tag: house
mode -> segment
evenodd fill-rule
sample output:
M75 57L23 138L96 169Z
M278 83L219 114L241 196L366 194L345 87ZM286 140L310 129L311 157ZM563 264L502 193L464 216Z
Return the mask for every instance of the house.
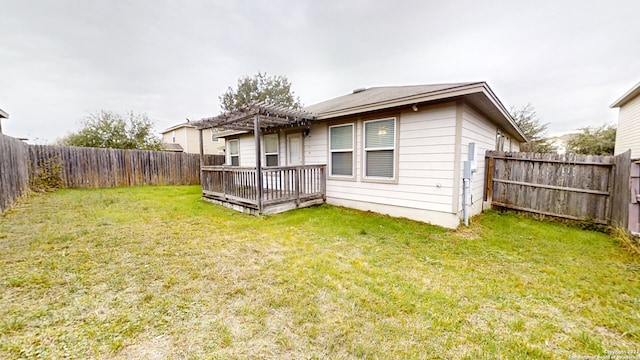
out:
M640 159L640 81L609 107L614 108L620 108L616 135L614 155L623 153L630 149L632 159Z
M571 139L576 136L576 133L567 133L569 134L565 134L549 138L547 142L553 146L558 154L566 154L568 149L568 144Z
M186 122L171 127L161 132L162 138L162 142L166 151L193 153L200 153L200 143L199 132L197 128L188 122ZM220 155L224 154L225 148L225 141L223 137L219 137L217 129L213 128L203 132L203 142L204 154L209 154Z
M203 196L213 202L251 213L277 212L322 202L427 222L451 228L457 227L464 215L470 216L482 212L485 173L484 154L486 150L517 151L526 138L504 106L485 82L451 84L381 87L355 90L350 94L309 106L301 110L285 109L264 104L254 104L233 112L197 121L193 125L204 131L209 128L225 128L243 132L226 137L226 166L203 166ZM468 195L463 199L464 185L468 185Z
M4 118L8 118L9 116L10 115L1 109L0 110L0 134L2 134L2 119Z

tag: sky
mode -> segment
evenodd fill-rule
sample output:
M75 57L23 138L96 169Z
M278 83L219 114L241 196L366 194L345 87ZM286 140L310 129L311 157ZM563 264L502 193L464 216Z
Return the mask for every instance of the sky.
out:
M608 107L640 80L640 0L577 1L571 0L492 0L405 1L323 0L271 1L139 0L0 0L0 108L11 115L1 123L4 134L28 138L30 143L47 144L80 129L83 118L100 111L145 113L154 121L157 132L189 119L195 120L220 114L219 96L230 86L235 88L239 77L261 73L286 76L305 106L350 93L354 89L364 87L486 81L507 108L533 104L541 123L549 123L549 135L561 135L583 127L617 122L618 110Z

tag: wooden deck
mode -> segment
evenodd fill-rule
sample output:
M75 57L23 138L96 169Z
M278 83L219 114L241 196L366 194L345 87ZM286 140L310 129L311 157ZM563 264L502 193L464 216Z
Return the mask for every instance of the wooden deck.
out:
M260 214L271 214L304 207L320 204L326 200L326 165L305 165L298 166L262 168L260 180L257 176L256 167L219 166L201 166L201 174L202 194L205 199L214 203L255 215Z

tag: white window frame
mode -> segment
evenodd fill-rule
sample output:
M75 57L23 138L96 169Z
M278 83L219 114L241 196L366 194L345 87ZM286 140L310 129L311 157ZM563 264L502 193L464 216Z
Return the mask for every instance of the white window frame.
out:
M172 143L176 143L176 133L174 129L172 132Z
M397 117L389 117L385 118L363 121L362 138L363 157L362 170L361 169L363 179L368 180L388 182L392 182L397 180L397 157L398 149L397 151L398 124ZM387 121L389 120L393 120L394 127L393 146L366 148L366 128L367 124L383 121ZM389 150L393 151L393 173L392 177L367 176L367 156L369 151L389 151Z
M228 147L229 161L229 165L232 166L240 166L240 154L239 139L233 139L228 141L227 140ZM233 142L237 143L237 149L238 151L236 155L232 154L231 149L231 145ZM237 160L238 165L233 165L233 157L237 157L238 161Z
M280 146L279 139L279 135L276 133L272 134L267 134L263 135L263 158L265 166L266 167L274 167L279 166L280 162L279 150ZM266 141L266 137L268 137L269 136L275 136L276 140L276 151L274 152L267 152ZM267 166L267 158L268 156L272 156L275 155L277 160L277 164L275 165Z
M329 174L328 174L330 178L345 179L355 179L355 166L354 166L356 158L355 149L355 132L356 128L355 123L343 123L341 124L332 125L328 127L328 134L329 142L328 140L329 158ZM337 149L333 150L331 144L331 128L345 127L350 125L352 132L352 145L350 149ZM345 153L350 151L352 155L351 168L351 175L347 175L333 174L332 153Z
M216 128L212 128L211 131L211 141L214 142L219 142L218 133L218 129Z

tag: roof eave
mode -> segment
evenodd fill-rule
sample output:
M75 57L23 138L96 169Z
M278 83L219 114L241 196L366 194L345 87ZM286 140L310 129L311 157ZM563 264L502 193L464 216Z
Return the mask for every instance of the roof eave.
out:
M640 82L637 83L637 84L628 91L621 97L613 103L610 107L611 108L621 107L634 98L638 96L640 96Z
M9 114L4 111L1 108L0 110L0 118L9 118Z
M485 95L489 98L502 115L516 132L516 134L511 135L518 135L521 142L525 142L529 141L529 140L517 124L509 112L493 92L486 83L483 83L483 87Z
M196 127L187 123L183 123L181 124L175 125L162 131L161 134L164 134L169 132L180 128L185 127L195 128Z

